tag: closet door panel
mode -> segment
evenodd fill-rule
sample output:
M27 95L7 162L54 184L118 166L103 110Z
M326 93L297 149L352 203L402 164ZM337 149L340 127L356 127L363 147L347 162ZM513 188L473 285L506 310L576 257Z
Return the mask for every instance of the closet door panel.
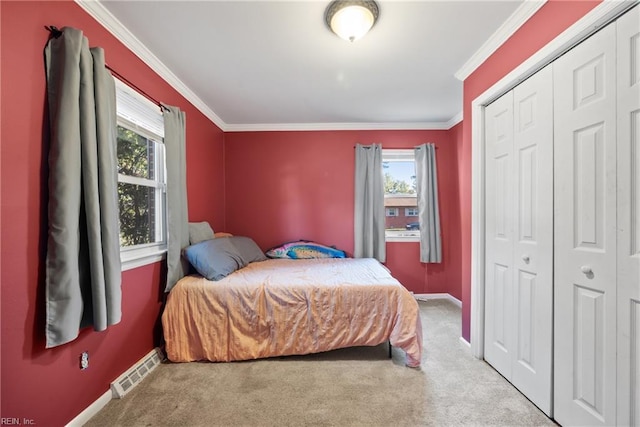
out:
M637 6L617 20L617 109L618 121L617 166L618 185L617 198L618 208L617 212L618 232L617 237L618 249L617 253L618 283L618 351L617 368L618 424L640 426L640 7Z
M513 254L514 237L513 138L513 92L508 92L485 109L486 147L486 216L485 243L486 247L485 300L485 359L510 381L512 372L512 354L515 343L514 311Z
M552 169L553 157L552 94L552 67L546 67L486 108L485 112L486 136L486 200L485 359L546 413L551 416L552 304L552 250L553 186Z
M552 266L553 262L553 134L552 67L548 65L514 89L514 148L516 165L515 182L515 220L514 259L516 315L513 320L516 326L516 344L513 362L513 374L512 383L517 387L545 413L551 415L552 382L553 286Z
M561 425L613 425L616 421L616 191L616 134L615 25L609 25L554 62L554 254L554 417Z

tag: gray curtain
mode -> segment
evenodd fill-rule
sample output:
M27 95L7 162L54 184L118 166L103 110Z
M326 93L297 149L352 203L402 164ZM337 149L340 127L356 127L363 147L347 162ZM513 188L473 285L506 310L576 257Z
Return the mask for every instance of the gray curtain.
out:
M416 172L417 194L419 213L420 237L420 261L424 263L440 263L442 259L439 210L436 156L434 144L424 144L415 148L415 160Z
M189 245L186 174L185 119L185 113L176 107L165 106L164 113L164 123L165 131L164 140L166 156L167 182L167 277L165 292L169 292L178 281L188 273L189 267L188 261L181 256L182 249Z
M380 144L374 144L367 146L357 144L355 150L355 184L354 235L355 239L354 254L355 258L375 258L381 262L385 261L386 257L385 236L385 222L384 193L382 163L382 148Z
M46 260L46 347L51 348L75 340L81 327L93 325L94 330L101 331L121 320L121 276L117 182L115 85L113 78L105 68L104 51L100 48L89 48L87 39L79 30L66 27L58 38L50 40L45 49L50 126L48 223L49 227Z

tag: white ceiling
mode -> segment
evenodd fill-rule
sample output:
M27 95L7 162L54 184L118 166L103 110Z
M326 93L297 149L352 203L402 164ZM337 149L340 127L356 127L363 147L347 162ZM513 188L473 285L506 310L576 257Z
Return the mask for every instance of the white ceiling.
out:
M462 82L454 76L497 31L504 31L505 22L522 8L524 0L494 1L379 1L380 18L369 34L352 44L339 38L325 26L324 12L330 1L118 1L102 0L101 4L143 45L199 100L196 105L212 112L218 125L225 130L358 127L363 128L445 128L458 121L462 110Z

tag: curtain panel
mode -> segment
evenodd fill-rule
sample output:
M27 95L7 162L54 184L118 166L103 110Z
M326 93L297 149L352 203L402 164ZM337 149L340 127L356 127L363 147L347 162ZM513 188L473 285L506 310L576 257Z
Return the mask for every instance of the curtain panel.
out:
M379 262L384 262L386 258L385 231L384 190L382 166L382 148L380 144L373 144L367 147L356 143L355 154L355 196L354 219L354 257L359 258L376 258Z
M442 259L439 207L435 144L424 144L415 148L415 155L416 177L420 235L420 261L424 263L440 263Z
M181 256L183 248L189 245L188 215L187 200L186 171L186 114L176 107L165 106L163 110L165 133L164 140L166 156L167 184L167 278L165 292L169 292L181 278L189 273L189 262Z
M116 133L116 108L114 79L105 67L104 51L100 48L89 48L87 39L80 30L65 27L59 37L50 40L45 49L45 57L50 125L48 227L46 263L46 348L54 347L75 340L81 328L91 325L97 332L121 321L121 276L117 182Z

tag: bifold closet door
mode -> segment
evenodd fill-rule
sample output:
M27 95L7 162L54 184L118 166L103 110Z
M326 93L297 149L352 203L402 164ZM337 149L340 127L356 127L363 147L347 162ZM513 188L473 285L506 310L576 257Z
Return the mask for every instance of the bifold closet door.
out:
M616 152L616 42L615 25L609 25L577 46L554 62L554 225L554 296L554 417L561 425L616 425Z
M513 145L513 93L512 90L485 108L485 118L486 176L485 180L486 196L485 252L486 256L485 276L485 344L484 359L510 381L512 376L512 363L515 339L513 293L513 280L514 214Z
M640 426L640 7L637 6L617 21L617 157L617 224L617 277L618 309L617 399L618 411L617 424L622 425Z
M544 412L551 416L552 388L552 330L553 290L552 286L553 214L553 180L552 71L549 65L485 108L486 150L486 200L485 355L485 359Z

